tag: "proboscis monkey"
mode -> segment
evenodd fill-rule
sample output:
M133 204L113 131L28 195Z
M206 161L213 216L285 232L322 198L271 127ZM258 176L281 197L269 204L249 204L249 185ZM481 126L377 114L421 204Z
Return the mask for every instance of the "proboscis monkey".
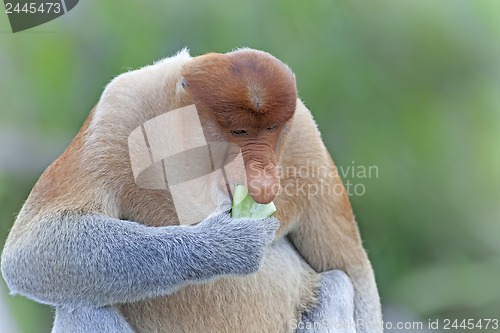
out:
M363 248L348 198L310 112L297 97L294 75L288 67L270 54L250 49L241 49L227 54L208 54L192 58L185 50L150 66L123 74L111 81L80 131L68 148L41 176L20 212L8 238L2 257L2 273L11 291L57 308L53 332L174 332L357 332L382 333L380 302L371 266ZM237 144L241 149L249 192L259 204L274 201L278 209L275 217L256 220L230 218L227 212L214 213L196 225L180 225L169 190L143 189L134 182L127 141L132 131L145 122L167 112L195 104L206 140Z

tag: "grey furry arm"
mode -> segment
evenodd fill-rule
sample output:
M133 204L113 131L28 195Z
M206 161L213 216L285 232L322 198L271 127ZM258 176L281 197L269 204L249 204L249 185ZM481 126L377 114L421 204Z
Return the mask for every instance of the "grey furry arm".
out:
M278 222L273 218L262 220L230 219L228 213L209 218L195 226L148 227L137 223L91 214L78 215L65 213L59 216L36 221L22 238L13 240L7 244L2 255L2 272L8 286L13 293L21 294L42 303L58 306L62 305L74 307L88 306L97 307L166 295L189 283L202 282L221 275L253 273L259 269L266 245L272 241Z
M296 324L296 333L356 333L356 328L354 320L354 290L350 279L345 273L339 270L332 270L320 274L321 278L321 283L317 293L318 301L316 307L303 314L300 322Z

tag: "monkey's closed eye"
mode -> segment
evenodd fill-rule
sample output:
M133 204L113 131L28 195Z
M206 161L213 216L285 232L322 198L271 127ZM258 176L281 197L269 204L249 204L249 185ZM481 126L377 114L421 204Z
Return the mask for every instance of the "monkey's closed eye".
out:
M248 133L244 130L234 130L230 132L233 133L231 134L238 136L246 135Z
M268 131L272 131L276 129L278 126L279 125L273 125L267 128Z

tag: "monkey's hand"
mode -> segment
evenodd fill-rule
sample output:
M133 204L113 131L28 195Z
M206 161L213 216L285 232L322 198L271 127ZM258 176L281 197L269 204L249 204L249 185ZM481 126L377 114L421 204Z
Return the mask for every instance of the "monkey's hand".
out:
M320 288L317 291L317 297L318 301L315 307L303 314L301 321L297 326L296 333L356 333L354 318L354 290L350 279L344 272L337 270L332 270L320 274L321 278Z
M241 218L231 218L227 212L207 219L195 227L202 237L200 246L204 249L205 252L198 254L211 261L206 272L215 276L225 274L243 275L257 272L261 265L266 247L274 238L279 222L274 218L255 219Z
M167 295L188 284L201 283L222 275L235 274L247 274L258 270L267 244L271 242L278 224L275 219L252 220L244 219L231 219L228 214L220 214L209 218L195 226L179 226L151 227L129 221L115 219L101 215L64 212L41 218L22 234L7 244L2 254L2 273L12 293L18 293L42 303L72 308L81 307L97 307L130 302Z

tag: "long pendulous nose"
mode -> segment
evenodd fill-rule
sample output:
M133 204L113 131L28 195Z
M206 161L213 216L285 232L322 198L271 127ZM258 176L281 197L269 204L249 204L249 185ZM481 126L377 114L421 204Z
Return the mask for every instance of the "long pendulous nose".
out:
M243 157L245 162L245 166L247 178L247 184L249 192L252 197L257 203L266 204L274 200L278 193L280 184L279 178L277 173L274 152L270 149L266 149L265 152L259 150L258 154L254 154L251 152L243 152Z

